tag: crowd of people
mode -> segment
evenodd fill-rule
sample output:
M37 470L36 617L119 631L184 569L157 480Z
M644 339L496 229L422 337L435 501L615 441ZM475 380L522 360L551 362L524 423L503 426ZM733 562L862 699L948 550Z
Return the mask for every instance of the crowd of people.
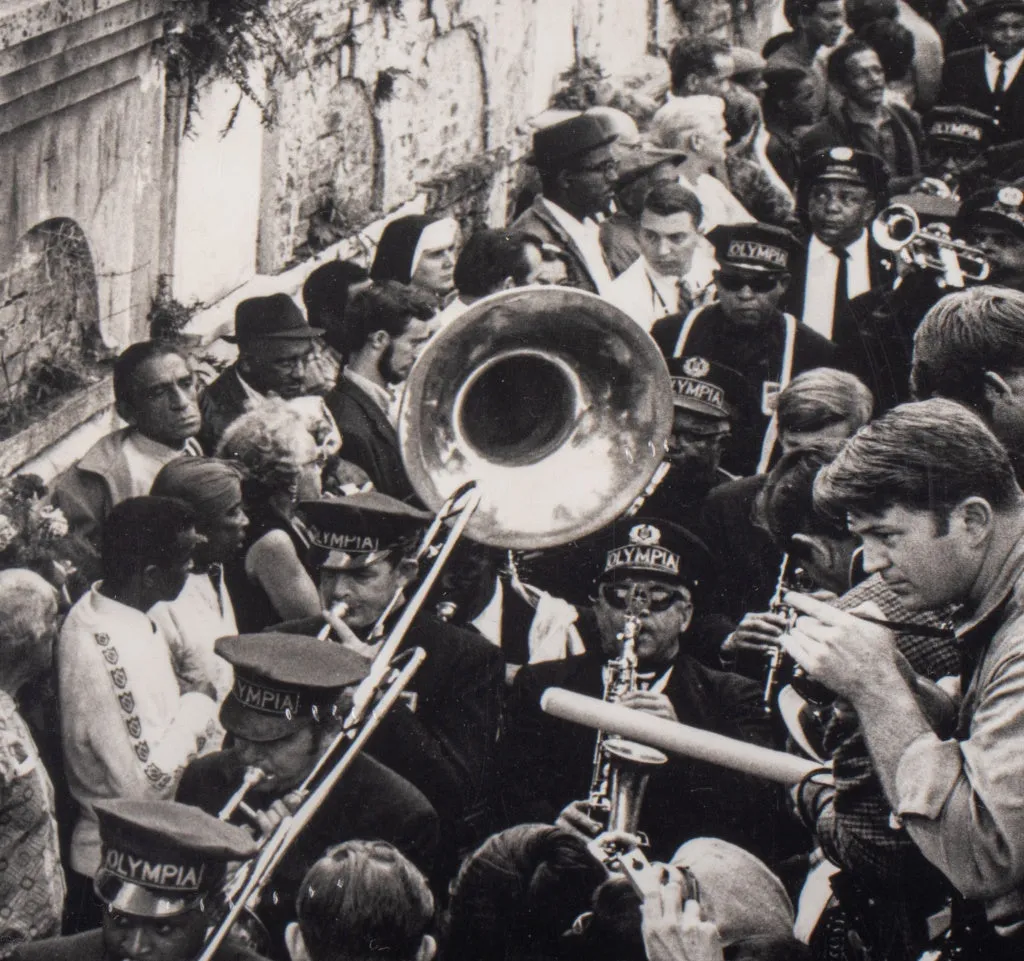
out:
M300 305L285 293L241 301L235 315L236 362L209 378L174 341L136 342L114 361L114 401L125 426L99 441L52 486L51 503L66 517L81 583L60 591L30 569L0 570L0 958L150 961L268 957L280 961L625 961L1010 959L1024 957L1024 418L1024 132L1024 1L785 0L790 29L757 52L703 36L680 40L666 56L670 86L661 102L549 114L534 130L528 177L507 226L473 229L445 216L401 216L386 225L370 264L330 260L308 276ZM464 536L429 578L438 539L450 527L403 456L418 362L445 350L481 365L494 331L516 338L515 288L572 350L625 353L580 332L579 315L595 315L649 347L671 427L653 474L630 478L632 504L564 543L508 551ZM537 381L460 389L482 416L455 424L438 447L451 458L463 442L524 470L564 440L540 364ZM550 688L591 696L709 739L699 758L625 746L541 707ZM758 767L718 760L714 743L763 759ZM588 477L558 477L567 514ZM398 635L389 635L423 585L425 600ZM588 400L613 404L618 383ZM632 781L639 749L647 789Z

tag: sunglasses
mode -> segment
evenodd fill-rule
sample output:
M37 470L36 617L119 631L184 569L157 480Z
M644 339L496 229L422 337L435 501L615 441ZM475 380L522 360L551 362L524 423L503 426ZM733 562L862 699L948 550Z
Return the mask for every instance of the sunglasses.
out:
M747 286L755 293L768 293L778 285L779 278L770 274L740 274L720 272L717 278L717 285L721 288L731 292L736 292Z
M632 599L641 607L652 613L666 612L674 603L688 599L682 592L658 587L636 590L632 584L606 583L599 586L599 596L611 607L618 610L627 610Z

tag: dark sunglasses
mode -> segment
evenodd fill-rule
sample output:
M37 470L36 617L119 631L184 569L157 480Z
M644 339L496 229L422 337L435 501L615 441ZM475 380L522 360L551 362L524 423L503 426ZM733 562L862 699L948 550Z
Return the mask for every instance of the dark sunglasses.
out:
M667 610L675 603L686 599L684 594L677 590L671 590L660 588L651 588L639 592L642 606L652 613L659 613ZM631 584L605 583L599 586L599 596L611 607L618 610L627 610L633 591Z
M768 293L776 287L779 281L777 276L770 274L738 274L721 272L717 278L717 284L720 288L733 292L739 291L744 287L749 287L754 293Z

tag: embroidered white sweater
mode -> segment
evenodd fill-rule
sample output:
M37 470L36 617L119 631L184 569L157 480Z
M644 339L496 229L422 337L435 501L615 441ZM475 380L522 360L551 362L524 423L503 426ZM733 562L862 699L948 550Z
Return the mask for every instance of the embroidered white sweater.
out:
M147 615L100 594L97 583L71 610L60 634L57 657L63 751L70 790L82 808L73 833L70 859L73 870L88 876L94 875L100 863L99 835L91 802L107 798L171 799L188 760L202 752L215 732L216 705L212 699L195 691L181 695L165 639Z

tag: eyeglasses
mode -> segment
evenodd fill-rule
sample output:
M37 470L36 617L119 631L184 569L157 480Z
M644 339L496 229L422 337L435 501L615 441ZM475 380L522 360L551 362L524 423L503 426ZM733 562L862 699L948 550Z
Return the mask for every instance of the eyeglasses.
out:
M653 613L659 613L668 610L675 602L688 600L681 591L657 587L645 588L638 588L634 585L626 583L606 583L599 586L599 596L611 607L618 610L626 610L629 606L631 599L641 607Z
M755 293L768 293L776 287L779 281L778 277L772 274L743 274L720 272L716 280L718 287L731 292L736 292L747 286Z
M612 158L599 164L588 166L579 166L574 172L578 174L600 174L607 177L615 177L618 173L618 162Z

